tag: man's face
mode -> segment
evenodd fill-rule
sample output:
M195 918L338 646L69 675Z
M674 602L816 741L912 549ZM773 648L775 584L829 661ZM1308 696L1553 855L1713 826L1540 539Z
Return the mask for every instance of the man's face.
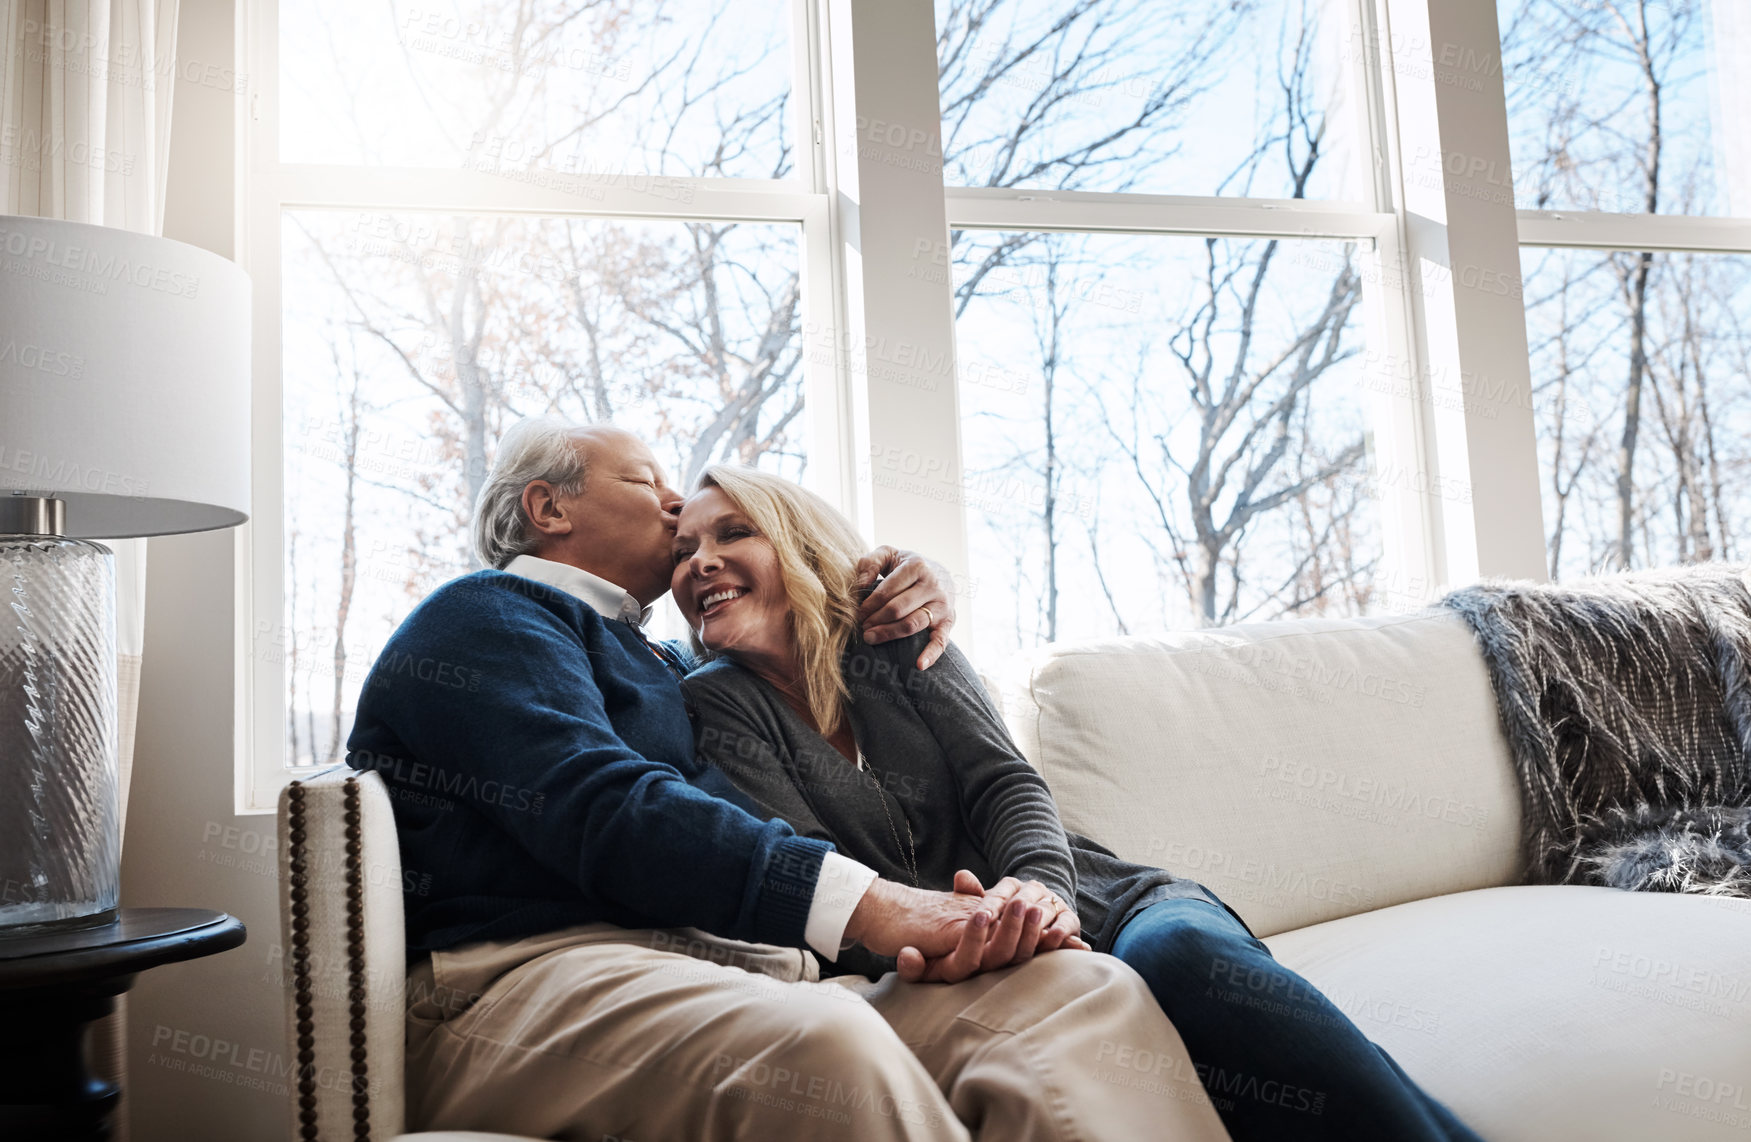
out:
M589 469L582 494L560 498L567 515L575 523L571 531L542 556L570 562L618 584L646 606L665 594L673 567L671 547L683 495L668 486L663 473L649 447L632 435L617 429L594 427L579 432L577 447L583 451Z

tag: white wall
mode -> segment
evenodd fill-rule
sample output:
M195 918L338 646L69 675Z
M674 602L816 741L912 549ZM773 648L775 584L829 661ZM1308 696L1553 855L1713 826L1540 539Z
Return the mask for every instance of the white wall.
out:
M268 1142L290 1136L286 1090L290 1082L280 995L269 952L279 936L271 817L234 815L232 625L234 532L151 540L143 672L135 762L124 844L122 900L128 906L195 906L228 911L249 928L245 946L216 956L157 969L139 977L129 1000L129 1116L134 1142ZM235 91L234 0L182 0L165 225L165 235L233 257L233 115L247 107L248 77Z

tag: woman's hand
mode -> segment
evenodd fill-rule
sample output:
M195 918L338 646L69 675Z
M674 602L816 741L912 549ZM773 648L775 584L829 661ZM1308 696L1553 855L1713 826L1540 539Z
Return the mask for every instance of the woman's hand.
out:
M981 896L988 905L995 905L1002 910L996 914L1008 923L999 922L987 941L979 968L986 971L1025 961L1037 953L1065 948L1091 951L1091 946L1080 938L1080 920L1069 905L1039 881L1005 877L990 889L985 890L971 870L957 870L954 882L955 893ZM1012 930L1015 934L1014 939L1007 938Z
M865 641L874 644L905 637L929 627L932 636L917 661L918 669L928 669L945 650L956 616L950 586L952 578L946 570L917 554L884 545L863 556L857 563L855 587L860 593L874 584L878 575L886 576L860 604L859 619Z
M982 899L958 893L923 890L880 879L871 883L853 912L843 934L878 954L896 956L898 973L908 981L957 982L981 971L987 939L1003 926L993 922L995 910Z

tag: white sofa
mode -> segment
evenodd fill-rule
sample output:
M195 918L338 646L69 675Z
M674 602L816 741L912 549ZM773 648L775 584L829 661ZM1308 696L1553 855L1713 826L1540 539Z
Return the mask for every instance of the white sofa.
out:
M1743 1139L1751 1129L1751 901L1671 897L1591 888L1517 886L1519 799L1483 664L1464 625L1442 613L1364 619L1281 622L1178 635L1048 647L988 682L1029 759L1048 777L1068 824L1127 855L1199 879L1225 898L1279 957L1325 991L1416 1078L1492 1142ZM291 1057L300 1063L291 1138L390 1140L401 1130L403 962L399 864L389 801L376 775L340 770L301 784L281 800L282 899ZM490 1136L419 1134L422 1142Z
M1620 892L1606 888L1518 885L1520 798L1484 664L1465 625L1443 611L1359 620L1307 620L1049 647L989 682L1020 745L1052 787L1068 825L1131 857L1202 881L1237 910L1277 957L1324 991L1413 1076L1491 1142L1665 1142L1751 1138L1751 901Z

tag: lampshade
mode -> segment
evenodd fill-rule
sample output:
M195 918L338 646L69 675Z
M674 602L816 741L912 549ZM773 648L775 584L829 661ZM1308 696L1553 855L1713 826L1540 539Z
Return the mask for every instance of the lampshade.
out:
M236 264L208 251L175 241L102 226L0 214L0 496L22 492L65 500L66 536L89 539L150 536L230 527L246 521L249 502L251 282Z

